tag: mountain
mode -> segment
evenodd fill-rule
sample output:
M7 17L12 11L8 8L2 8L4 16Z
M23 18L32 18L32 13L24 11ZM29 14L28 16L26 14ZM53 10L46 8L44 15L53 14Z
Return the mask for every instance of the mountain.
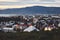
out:
M0 10L0 14L60 14L60 7L50 7L38 6L32 6L32 7L20 8L16 8L10 9Z

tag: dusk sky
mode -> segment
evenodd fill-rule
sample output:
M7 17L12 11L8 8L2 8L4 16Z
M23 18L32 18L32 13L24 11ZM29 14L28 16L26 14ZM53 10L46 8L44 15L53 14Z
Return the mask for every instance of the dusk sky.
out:
M0 9L4 9L11 8L20 8L30 6L41 6L54 7L60 7L60 0L0 0Z

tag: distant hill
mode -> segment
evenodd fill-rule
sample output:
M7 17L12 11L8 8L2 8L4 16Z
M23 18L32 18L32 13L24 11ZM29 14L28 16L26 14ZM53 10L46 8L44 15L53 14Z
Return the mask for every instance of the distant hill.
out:
M0 10L0 14L60 14L60 7L49 7L37 6L32 6L32 7L20 8L16 8L10 9Z

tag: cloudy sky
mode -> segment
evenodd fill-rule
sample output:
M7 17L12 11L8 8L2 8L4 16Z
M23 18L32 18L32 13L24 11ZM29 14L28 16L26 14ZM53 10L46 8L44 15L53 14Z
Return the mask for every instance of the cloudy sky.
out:
M4 9L11 8L20 8L30 6L37 6L35 5L40 6L41 6L54 7L60 7L60 0L0 0L0 9Z

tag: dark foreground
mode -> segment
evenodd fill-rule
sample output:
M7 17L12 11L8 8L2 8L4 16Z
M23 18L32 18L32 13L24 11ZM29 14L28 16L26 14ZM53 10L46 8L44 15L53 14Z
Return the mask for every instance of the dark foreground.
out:
M23 32L19 33L21 32L13 33L5 33L1 32L0 35L0 40L60 40L60 32L30 32L32 33Z

